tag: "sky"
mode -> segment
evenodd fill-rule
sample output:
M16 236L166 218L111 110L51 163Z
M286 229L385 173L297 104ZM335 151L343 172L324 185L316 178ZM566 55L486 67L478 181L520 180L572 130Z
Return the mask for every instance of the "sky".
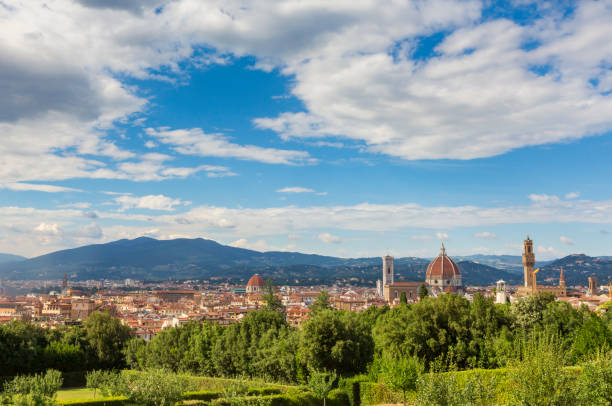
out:
M527 233L535 242L537 259L551 259L574 253L612 256L612 5L612 1L560 1L342 0L214 1L192 0L0 0L0 252L32 257L60 249L142 236L164 239L202 237L245 249L295 251L347 257L391 255L435 257L443 240L449 255L494 254L519 255Z

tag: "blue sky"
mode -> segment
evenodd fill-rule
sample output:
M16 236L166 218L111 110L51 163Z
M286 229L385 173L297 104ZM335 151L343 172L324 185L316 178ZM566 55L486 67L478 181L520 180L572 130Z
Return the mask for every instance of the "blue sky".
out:
M59 249L145 235L157 238L201 237L236 246L261 250L291 250L343 256L376 256L389 252L398 256L435 256L443 239L450 255L489 254L518 254L526 233L535 240L538 259L548 259L578 252L612 256L612 191L610 186L612 134L612 2L492 2L435 0L426 2L319 1L299 2L144 1L118 2L56 0L48 3L0 1L0 91L6 95L0 103L0 252L34 256Z

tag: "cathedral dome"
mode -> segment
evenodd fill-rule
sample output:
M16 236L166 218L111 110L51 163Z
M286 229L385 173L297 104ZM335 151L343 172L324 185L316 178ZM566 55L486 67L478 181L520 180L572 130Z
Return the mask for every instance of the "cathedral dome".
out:
M426 282L431 285L439 286L443 288L447 286L461 286L461 274L458 266L451 258L447 256L444 245L443 244L440 253L429 265L426 272Z
M257 292L261 292L265 286L265 282L263 278L263 277L258 274L254 274L249 280L247 284L246 289L247 293Z

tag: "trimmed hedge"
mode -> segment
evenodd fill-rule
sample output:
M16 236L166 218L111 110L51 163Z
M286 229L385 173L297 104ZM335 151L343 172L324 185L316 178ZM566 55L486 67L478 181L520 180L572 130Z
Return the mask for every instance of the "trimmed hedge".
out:
M401 393L394 392L381 383L365 382L360 382L359 385L361 404L365 405L388 404L395 404L403 402L403 397Z
M190 392L186 392L182 395L184 400L195 400L210 401L218 398L222 396L222 392L210 391L194 391Z
M64 401L60 402L56 402L57 405L68 406L122 406L127 404L129 400L125 397L110 397L106 398L94 399L86 400Z
M349 378L341 378L338 384L338 388L347 394L349 401L350 406L361 406L361 395L360 384L363 382L368 382L368 377L365 375L359 375Z

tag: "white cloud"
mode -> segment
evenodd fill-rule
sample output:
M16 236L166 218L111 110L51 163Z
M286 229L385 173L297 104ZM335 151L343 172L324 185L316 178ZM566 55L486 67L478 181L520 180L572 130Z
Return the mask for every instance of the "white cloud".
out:
M571 193L567 193L565 196L566 199L574 199L579 197L580 195L580 193L576 192L569 192Z
M370 233L401 231L410 232L415 229L432 230L430 234L422 234L433 237L442 224L448 230L478 227L483 229L508 224L522 225L530 223L530 229L547 224L569 224L576 223L596 225L599 231L612 223L612 200L593 201L581 200L571 200L548 205L534 204L519 206L502 206L490 207L468 206L424 206L412 203L394 204L361 204L341 206L318 206L300 207L292 206L261 208L209 206L196 206L182 213L165 212L140 214L127 211L96 211L96 221L103 230L103 236L98 239L80 237L78 241L70 233L92 221L79 209L39 209L28 207L0 206L0 252L14 252L16 246L21 248L19 253L29 256L41 254L41 242L47 250L74 247L77 243L108 241L124 238L134 238L146 233L163 239L178 235L196 237L204 235L219 241L232 241L243 238L255 242L263 237L277 238L288 235L323 234L322 238L331 241L334 236L324 230L341 230L348 233L364 231ZM507 248L519 253L522 248L510 243ZM160 203L157 207L176 208L177 204L166 206ZM561 256L560 252L554 252L546 257ZM435 237L446 240L444 234ZM131 205L140 203L132 200ZM141 198L127 195L135 199Z
M476 238L483 239L496 239L497 237L497 235L493 233L486 231L484 232L482 232L474 234L475 239Z
M134 208L155 210L168 211L175 211L175 206L189 204L189 202L184 202L180 199L175 199L162 195L150 195L139 197L124 195L115 198L114 201L121 205L121 210L124 210Z
M546 260L561 257L563 254L557 250L553 247L547 247L540 245L537 248L537 253L541 255L543 260L544 259Z
M62 232L58 224L56 223L47 223L43 222L38 225L35 229L36 232L46 235L58 235Z
M53 193L64 192L78 192L82 190L73 188L53 185L41 184L35 184L19 182L14 182L12 183L0 183L0 189L7 189L15 191L37 191Z
M326 243L332 243L337 244L342 242L342 239L339 237L331 234L327 232L323 232L323 233L318 234L318 239L323 242Z
M560 239L561 242L566 245L570 246L574 245L574 241L569 238L565 236L561 236Z
M193 155L219 157L255 161L272 164L296 164L313 163L317 161L311 158L308 153L303 151L286 150L271 148L265 148L253 145L241 145L230 142L228 138L219 133L206 133L200 128L170 130L166 128L147 128L146 133L152 137L156 137L160 142L171 145L176 151L182 154Z
M77 202L73 203L69 203L58 206L58 207L65 208L70 208L85 209L91 207L91 203L87 202Z
M436 238L442 240L447 240L449 237L450 236L446 233L442 232L437 232L436 234Z
M412 238L410 239L415 240L428 240L433 239L433 236L429 235L414 235L410 237Z
M560 202L560 200L557 196L553 195L543 194L531 194L528 196L531 201L535 203L547 204L552 203L550 204L555 204Z
M279 189L275 192L280 193L315 193L316 191L312 189L308 188L300 187L286 187L284 188Z
M266 251L270 249L270 248L264 239L260 239L254 242L252 242L244 238L239 239L228 244L228 245L239 248L249 249L257 251Z
M3 40L0 45L0 85L3 90L0 106L1 157L0 178L7 182L94 178L161 180L167 164L158 162L153 175L145 175L152 162L140 162L132 151L123 150L107 132L116 122L130 122L140 126L149 101L126 78L182 80L182 67L227 63L228 57L254 55L257 69L275 69L293 80L291 96L297 97L308 110L255 119L257 127L275 130L284 138L327 137L355 139L366 150L407 159L470 158L492 156L520 147L558 142L603 133L612 129L612 72L607 68L612 54L612 9L607 2L582 1L568 18L561 18L550 9L541 9L543 17L532 24L516 24L504 18L480 22L482 2L445 0L390 2L383 7L372 1L303 2L254 0L246 8L241 2L185 0L165 3L161 12L154 11L161 2L117 2L55 0L51 6L42 1L29 1L0 8ZM191 129L186 135L166 134L168 143L180 153L288 164L305 164L315 162L306 152L232 143L224 136ZM413 58L420 39L437 32L449 32L428 60ZM216 49L211 54L194 56L195 47ZM186 177L196 172L194 168L175 168ZM122 167L98 158L132 162ZM526 41L541 44L532 50L523 46ZM550 66L549 73L537 72L536 66ZM208 172L209 177L222 176L220 172Z

